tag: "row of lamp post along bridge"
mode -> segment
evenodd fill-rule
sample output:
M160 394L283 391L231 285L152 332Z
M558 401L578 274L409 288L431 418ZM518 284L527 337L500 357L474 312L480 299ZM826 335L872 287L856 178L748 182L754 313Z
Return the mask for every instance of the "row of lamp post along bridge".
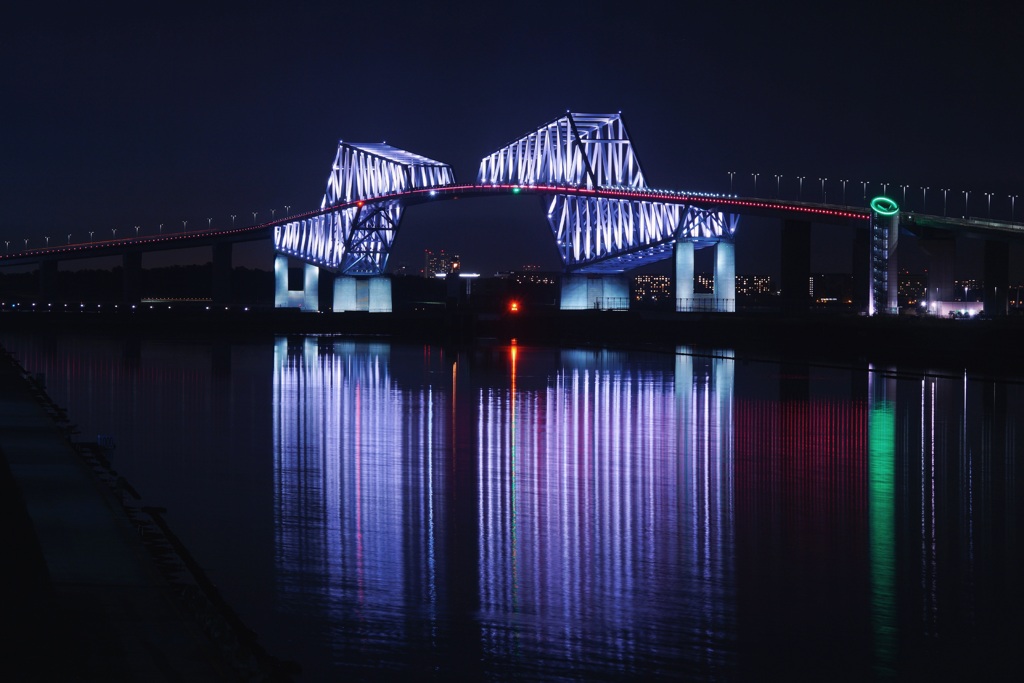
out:
M188 220L182 220L182 233L187 233L187 228ZM88 231L89 237L89 242L94 242L95 230ZM140 237L139 232L142 226L134 226L135 233L134 237ZM112 235L111 239L117 239L117 228L111 228ZM45 244L46 248L50 246L50 236L44 236ZM231 214L232 229L235 225L237 214ZM252 211L253 219L253 224L255 224L258 215L258 211ZM11 240L4 240L7 252L9 252ZM158 235L162 235L164 224L159 224L158 229ZM24 246L27 251L28 248L29 238L23 238ZM208 230L212 229L212 217L207 218L208 224ZM276 207L270 210L272 217L272 221L276 216ZM72 233L67 233L67 244L71 244ZM292 205L284 205L286 215L290 210Z
M829 179L824 177L819 177L821 203L827 203L827 192L825 184ZM1010 221L1015 220L1015 200L1020 195L1006 195L1010 202ZM938 188L943 194L943 216L947 215L949 188ZM969 216L969 201L970 191L960 191L964 198L964 215ZM776 198L781 197L781 184L782 174L772 174L776 181ZM842 186L842 204L846 206L846 184L852 181L846 179L837 180ZM796 176L798 183L797 200L802 199L802 185L807 176ZM931 187L925 186L917 188L922 191L922 213L926 207L927 192ZM867 201L869 181L858 181L862 186L862 200ZM730 195L734 192L735 171L727 171L730 183ZM757 180L761 173L750 173L753 180L753 196L757 197ZM988 217L991 218L991 201L995 193L983 192L988 201ZM911 185L899 185L903 192L903 204L905 207L907 190ZM890 183L880 183L884 196ZM90 243L94 241L94 237L96 230L88 231ZM188 221L182 220L182 233L186 233ZM117 228L111 228L112 239L117 239ZM235 225L237 214L231 214L232 229ZM141 226L135 225L135 238L138 238ZM253 224L256 223L258 212L252 210ZM9 253L11 240L4 240L7 252ZM162 235L164 223L158 225L158 235ZM29 238L23 238L24 248L28 249ZM270 209L272 220L276 217L276 208ZM208 230L212 229L212 218L207 218ZM71 244L72 233L67 233L67 244ZM50 246L50 236L45 236L46 247ZM284 205L286 216L292 205Z
M902 188L902 207L907 204L907 190L911 185L884 183L880 183L883 196L887 193L888 187L892 185ZM819 177L820 187L820 198L822 203L827 203L827 189L825 184L829 179L825 177ZM948 194L951 188L937 188L943 195L943 217L948 214ZM970 191L961 190L964 200L964 217L970 217L969 202ZM1015 201L1020 195L1006 195L1010 202L1010 221L1015 220ZM776 181L776 198L781 197L781 180L784 176L780 174L770 174ZM918 186L922 193L921 212L926 210L928 186ZM989 192L983 192L987 198L988 218L992 218L992 198L997 193ZM846 206L846 185L852 181L848 179L838 179L842 187L842 204ZM868 186L872 184L868 181L858 181L862 186L862 200L867 203ZM808 176L796 176L798 183L797 200L802 199L802 190L803 182ZM757 196L757 180L761 173L751 173L753 184L753 196ZM727 171L730 181L730 195L734 192L735 171Z

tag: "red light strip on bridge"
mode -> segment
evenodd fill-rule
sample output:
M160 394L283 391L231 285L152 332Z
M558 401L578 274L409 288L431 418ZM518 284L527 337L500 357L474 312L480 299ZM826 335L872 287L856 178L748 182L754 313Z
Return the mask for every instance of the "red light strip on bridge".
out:
M31 256L57 255L101 249L194 240L224 235L243 234L347 209L361 207L368 203L400 200L409 197L422 197L444 199L456 199L463 193L485 196L501 192L578 195L629 201L648 201L672 204L689 204L711 209L729 207L749 208L785 212L790 212L857 220L868 220L871 214L867 209L854 211L823 208L813 206L741 199L722 196L675 192L664 190L623 190L572 186L499 184L482 185L464 184L429 188L419 188L403 192L352 201L285 217L281 220L226 230L198 230L191 232L142 237L83 242L51 248L38 248L0 255L0 261Z

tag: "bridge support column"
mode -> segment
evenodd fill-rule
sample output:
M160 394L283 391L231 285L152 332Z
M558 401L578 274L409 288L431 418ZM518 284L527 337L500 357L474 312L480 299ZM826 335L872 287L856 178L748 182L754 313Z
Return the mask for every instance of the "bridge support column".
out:
M302 310L308 312L319 312L319 268L313 264L305 263L303 271L303 297Z
M566 274L562 276L561 289L561 310L601 309L599 310L629 309L629 290L626 278L620 275L580 275Z
M40 298L46 302L52 302L57 300L59 295L58 265L58 261L54 260L45 260L40 262L39 269L39 284Z
M677 311L694 311L694 243L690 241L677 240L674 246L675 274L675 295Z
M807 311L809 300L811 223L807 221L790 219L783 222L781 238L781 288L783 309L792 312Z
M274 304L275 308L283 308L290 307L288 280L288 269L289 271L288 257L279 253L275 255L274 267L275 289Z
M984 247L984 310L986 314L993 316L1006 316L1008 312L1009 276L1009 253L1008 244L995 240L986 240Z
M715 310L719 312L735 312L735 265L734 242L722 240L715 245L714 293L715 303Z
M867 312L869 307L870 277L871 268L870 263L870 229L855 229L852 247L852 283L853 289L852 302L857 312Z
M392 299L391 280L387 277L358 278L350 276L338 276L334 283L334 297L333 312L357 311L380 312L392 312Z
M926 298L926 302L952 301L954 284L953 270L955 258L956 242L952 236L922 238L918 240L921 249L928 257L928 286Z
M125 303L139 303L141 299L142 277L142 251L131 251L123 253L122 262L123 299Z
M233 299L231 287L232 261L232 245L229 241L213 245L212 273L212 298L214 303L220 305L228 305L232 303Z

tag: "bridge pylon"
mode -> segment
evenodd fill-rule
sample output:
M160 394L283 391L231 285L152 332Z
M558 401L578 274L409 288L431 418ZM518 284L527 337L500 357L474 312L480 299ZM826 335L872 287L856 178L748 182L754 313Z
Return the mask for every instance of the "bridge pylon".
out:
M732 256L732 236L736 227L737 217L674 202L658 201L659 191L650 189L620 114L589 114L568 112L482 159L477 178L481 185L519 185L532 188L569 187L577 191L542 193L546 214L567 275L563 278L562 308L628 308L628 286L622 285L624 270L673 257L677 241L691 242L696 249L720 244L721 265L720 282L728 281L720 295L723 303L714 310L734 310L734 270ZM690 295L678 298L692 299L692 262L690 258ZM637 192L637 198L622 198L622 191ZM618 196L603 195L603 191L614 191Z
M382 277L405 207L400 201L386 197L416 189L439 188L454 184L454 175L449 165L383 143L349 143L340 141L331 169L320 210L338 206L337 210L283 223L274 228L275 251L282 255L341 276L361 279ZM334 310L391 310L390 284L365 285L380 299L387 293L387 301L380 300L371 305L368 297L349 296L350 290L359 292L364 286L343 281L335 287ZM291 297L278 278L275 306L294 305L298 297ZM302 297L302 308L309 311L312 300L308 293ZM317 286L308 274L304 287Z

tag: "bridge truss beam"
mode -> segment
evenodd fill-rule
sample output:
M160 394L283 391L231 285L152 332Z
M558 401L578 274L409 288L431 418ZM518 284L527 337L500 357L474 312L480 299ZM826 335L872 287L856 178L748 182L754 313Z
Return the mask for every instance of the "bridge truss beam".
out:
M285 253L307 262L342 274L371 276L383 274L401 221L404 206L397 200L373 200L419 189L446 187L454 184L454 175L449 165L382 143L349 143L340 141L320 209L356 202L356 205L275 226L275 247L278 252Z
M543 195L549 223L566 270L584 273L612 273L670 257L676 239L717 241L731 238L736 229L737 217L678 203L554 193ZM643 172L620 114L581 114L569 112L484 158L478 171L478 182L484 185L570 186L596 190L648 190Z

